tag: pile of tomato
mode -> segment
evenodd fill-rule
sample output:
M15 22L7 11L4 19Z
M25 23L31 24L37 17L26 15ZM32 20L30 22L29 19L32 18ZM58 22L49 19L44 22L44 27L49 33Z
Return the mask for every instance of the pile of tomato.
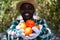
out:
M35 22L34 20L28 20L25 22L21 22L20 25L20 29L24 29L24 32L27 37L28 35L33 33L32 27L35 27L39 29L39 27Z

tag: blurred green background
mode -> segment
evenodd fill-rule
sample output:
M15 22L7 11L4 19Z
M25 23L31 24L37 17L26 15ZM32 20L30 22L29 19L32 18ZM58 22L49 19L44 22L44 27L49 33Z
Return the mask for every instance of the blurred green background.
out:
M44 18L52 31L54 33L58 35L60 35L60 20L59 22L60 18L60 0L34 0L37 2L40 9L40 11L36 11L42 19L43 18ZM10 27L11 23L15 18L16 20L16 17L20 14L16 9L16 3L22 0L0 0L0 33L3 32L4 32Z

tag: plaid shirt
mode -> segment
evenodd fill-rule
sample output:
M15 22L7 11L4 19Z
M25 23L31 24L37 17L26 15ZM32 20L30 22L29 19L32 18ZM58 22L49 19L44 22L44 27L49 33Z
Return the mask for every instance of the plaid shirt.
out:
M41 31L39 36L35 39L32 40L50 40L52 38L52 34L51 31L48 26L45 20L41 18L39 19L35 19L35 23L39 24L37 25L41 24L43 27ZM10 27L7 31L7 33L10 31L14 32L13 31L17 34L18 34L18 32L16 29L16 27L19 23L21 21L17 19L12 22ZM9 38L12 40L22 40L24 39L20 38L19 39L16 37L13 39ZM8 36L7 35L7 40L9 40Z

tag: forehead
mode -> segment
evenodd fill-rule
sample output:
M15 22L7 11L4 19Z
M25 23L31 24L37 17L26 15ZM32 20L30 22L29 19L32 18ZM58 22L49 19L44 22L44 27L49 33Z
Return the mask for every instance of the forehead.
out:
M29 3L24 3L20 6L25 7L33 7L33 5Z

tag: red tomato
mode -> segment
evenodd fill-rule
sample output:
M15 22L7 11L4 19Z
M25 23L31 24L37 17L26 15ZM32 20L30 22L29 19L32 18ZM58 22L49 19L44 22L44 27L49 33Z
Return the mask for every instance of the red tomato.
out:
M27 20L26 22L26 26L29 27L33 27L35 24L34 20Z

